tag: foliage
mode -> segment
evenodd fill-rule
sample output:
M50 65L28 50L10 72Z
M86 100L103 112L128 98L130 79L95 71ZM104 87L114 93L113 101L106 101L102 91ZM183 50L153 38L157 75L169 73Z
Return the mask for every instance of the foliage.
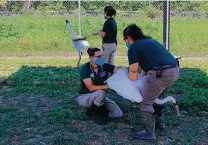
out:
M199 8L199 11L204 12L208 12L208 3L204 3L206 4L201 4Z
M118 10L131 10L135 11L142 10L148 10L148 7L151 6L157 9L162 10L163 6L163 2L159 1L118 1L83 1L82 0L81 5L85 10L103 10L103 9L106 5L110 5L115 7ZM78 8L78 1L35 1L30 3L35 10L66 10L73 10L77 8ZM206 1L171 1L171 10L174 11L194 11L198 12L202 11L205 12L208 8L208 2ZM13 0L11 9L14 10L19 10L23 9L24 5L24 2L20 1L14 1ZM3 0L0 4L0 6L5 3Z
M59 10L63 10L67 9L64 7L62 2L56 1L50 1L52 2L44 1L46 2L41 2L40 5L37 6L37 10L43 10L41 11L50 10L55 10L53 11Z
M0 3L0 10L4 8L6 5L6 1L5 0L1 0Z
M134 133L133 129L140 130L142 126L141 118L139 112L139 104L133 104L129 101L121 98L113 91L108 92L109 97L114 100L125 113L129 113L128 117L124 117L122 122L116 122L110 121L104 126L100 126L86 119L85 112L79 108L76 99L80 81L79 78L79 73L76 67L77 59L67 58L62 57L58 58L51 58L40 57L36 58L0 58L0 135L0 144L13 144L13 142L24 145L29 144L118 144L124 145L129 144L134 144L149 145L153 142L133 140L132 137ZM177 117L174 109L168 102L166 105L166 122L168 134L175 140L174 144L205 144L208 138L207 133L208 121L207 117L200 117L208 114L207 113L208 104L207 99L207 85L208 65L207 60L181 60L181 74L179 80L165 93L169 94L177 94L179 98L179 108L181 112L181 117ZM129 65L126 59L120 59L116 57L116 65ZM84 58L82 64L88 60ZM191 115L184 114L186 112L191 113ZM18 135L18 139L13 136Z
M73 15L62 16L40 15L23 15L19 16L0 16L0 54L6 56L35 56L39 55L44 56L63 55L67 56L76 54L76 51L73 47L71 39L71 35L65 23L65 19L69 19L73 26L74 30L78 35L78 18ZM175 55L188 56L208 56L207 49L208 46L207 41L208 37L206 28L208 24L207 19L187 18L173 17L171 18L170 33L170 48L171 52ZM122 38L122 32L125 27L131 23L135 23L143 29L144 33L162 42L162 36L163 26L162 19L153 19L141 16L142 17L136 17L133 15L126 16L119 16L115 18L118 24L118 55L126 55L126 48ZM96 16L82 16L82 35L85 36L93 33L102 28L104 22L103 15ZM87 38L91 46L101 47L101 38L97 36Z
M152 5L148 5L150 6L146 7L145 12L147 16L147 17L152 18L153 18L157 17L159 10L155 7Z
M36 59L18 59L12 60L8 59L5 61L2 57L1 62L1 66L0 72L4 71L10 73L6 75L3 73L0 74L3 76L10 76L5 80L9 86L13 87L16 93L30 92L39 93L47 95L51 94L58 95L68 93L76 95L76 93L79 89L79 74L77 68L74 67L76 64L77 59L69 59L71 58L63 59L59 59L55 58L47 59L42 58ZM207 98L208 90L208 65L207 60L181 60L181 65L180 76L178 80L174 85L170 87L166 93L166 95L172 94L178 96L180 109L184 110L190 113L198 114L202 111L208 111L208 102ZM63 112L60 110L64 110L58 107L52 112L54 119L58 118L56 113L60 111L63 113L61 117L66 117L67 113L74 113L72 112ZM116 64L125 66L128 64L126 60L117 58ZM83 58L82 63L86 62L87 60ZM13 70L18 70L18 71L12 74ZM13 61L17 62L14 66ZM23 75L25 77L19 77ZM47 67L42 67L46 65Z

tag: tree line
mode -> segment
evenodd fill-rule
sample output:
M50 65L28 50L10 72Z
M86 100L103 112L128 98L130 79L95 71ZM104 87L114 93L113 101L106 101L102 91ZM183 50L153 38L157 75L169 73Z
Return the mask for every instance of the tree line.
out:
M56 11L67 10L76 10L78 7L78 1L0 1L0 10L20 11L25 10L52 10ZM143 11L147 10L151 8L154 8L154 10L162 10L163 8L163 2L161 1L81 1L81 5L84 10L103 10L103 9L106 5L110 5L114 7L118 10L133 11L138 11L142 10ZM204 12L208 12L208 2L206 1L171 1L171 5L170 6L172 11L187 11Z

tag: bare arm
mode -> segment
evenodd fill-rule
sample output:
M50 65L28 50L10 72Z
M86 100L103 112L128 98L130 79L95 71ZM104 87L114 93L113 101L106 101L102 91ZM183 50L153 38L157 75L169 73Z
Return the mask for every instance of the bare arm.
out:
M92 92L93 91L107 89L108 87L108 85L94 85L91 79L92 78L85 78L87 79L83 79L83 81L87 88Z
M103 31L100 30L96 33L99 35L103 38L103 36L104 38L106 33Z
M138 78L138 77L139 63L134 63L130 65L129 68L129 78L132 80L137 80Z

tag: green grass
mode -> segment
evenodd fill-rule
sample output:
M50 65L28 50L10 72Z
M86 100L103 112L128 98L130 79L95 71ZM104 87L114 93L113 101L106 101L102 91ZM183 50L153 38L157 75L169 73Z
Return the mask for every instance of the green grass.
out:
M109 95L121 108L125 112L130 112L129 116L125 119L126 121L118 123L110 122L105 126L98 126L92 122L86 121L86 117L83 110L79 108L75 100L79 86L79 74L76 65L77 59L63 58L35 58L0 58L0 131L0 144L88 144L107 144L111 145L116 144L155 144L155 142L149 142L139 141L132 139L134 133L131 127L133 126L137 129L141 129L141 123L139 107L136 103L132 108L129 101L119 97L112 91L108 91ZM208 102L207 98L208 90L208 60L181 60L181 73L179 79L165 94L173 94L177 96L179 100L179 105L182 113L182 117L178 118L175 111L168 103L166 115L167 121L167 128L169 133L175 140L175 144L205 144L208 139L207 133L208 121L207 117L208 107ZM116 65L127 65L127 60L116 58ZM82 63L88 60L83 58ZM134 115L136 120L134 121Z
M78 33L78 19L75 14L75 16L61 16L39 15L28 15L24 15L14 16L0 16L0 54L6 56L51 56L63 56L70 55L76 52L72 45L71 38L70 34L67 28L65 23L65 19L69 19L72 23L74 27L74 31ZM208 23L208 19L196 19L172 17L170 26L171 30L170 37L170 48L172 53L176 55L187 56L206 56L208 55L207 51L208 43L207 44L208 34L207 36L208 31L207 27ZM151 19L144 17L131 17L119 16L116 18L118 25L118 55L126 55L126 50L125 45L123 41L122 32L127 25L131 23L135 23L139 25L143 29L145 33L162 42L162 37L163 25L162 18L155 19ZM97 31L99 29L101 29L104 22L103 16L82 16L82 31L83 37ZM94 36L89 39L91 46L96 47L101 47L101 40L98 36Z

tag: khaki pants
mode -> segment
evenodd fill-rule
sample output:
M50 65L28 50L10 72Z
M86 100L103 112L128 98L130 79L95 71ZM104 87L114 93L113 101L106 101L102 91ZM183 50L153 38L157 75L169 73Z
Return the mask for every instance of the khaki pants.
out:
M176 68L168 69L163 71L162 76L161 78L156 78L156 71L149 71L145 77L144 85L141 91L141 93L143 100L141 103L141 111L146 112L154 113L153 104L156 98L160 97L160 96L164 91L166 89L170 86L178 79L179 73L179 69L177 66Z
M87 108L91 107L91 106L93 103L98 106L101 106L105 104L106 109L109 110L109 116L110 118L121 117L123 116L123 112L121 110L114 101L113 101L106 97L106 94L104 90L99 90L92 93L84 94L81 94L78 98L77 96L77 101L80 107Z
M114 65L114 58L116 53L116 49L117 47L116 43L103 43L102 48L103 52L103 56L105 63L108 63Z

